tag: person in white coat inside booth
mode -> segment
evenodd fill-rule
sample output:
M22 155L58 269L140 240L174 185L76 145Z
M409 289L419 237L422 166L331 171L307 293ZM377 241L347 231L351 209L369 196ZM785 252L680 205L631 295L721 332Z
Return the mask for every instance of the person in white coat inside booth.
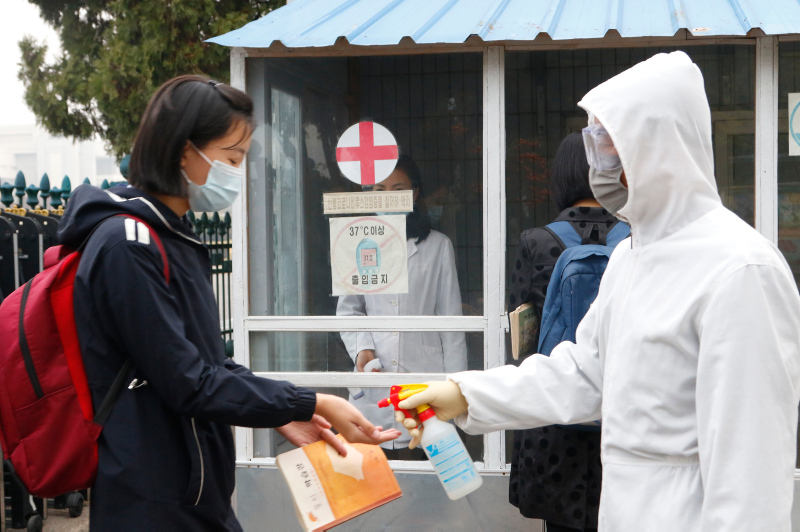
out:
M700 71L683 52L656 55L591 90L578 105L589 113L590 125L584 132L591 169L589 182L599 203L632 226L632 236L615 248L594 303L577 329L577 343L563 342L548 357L532 355L520 367L506 366L479 372L458 373L401 403L405 409L429 402L441 418L453 418L468 433L585 422L602 417L603 484L599 512L599 530L609 532L658 531L790 531L793 498L800 382L800 297L788 265L776 247L721 204L714 177L710 112Z
M453 246L448 236L432 229L423 201L419 198L423 184L419 168L409 156L401 155L393 172L383 181L373 186L374 191L413 190L414 211L407 216L408 294L351 295L339 297L337 316L462 316L461 298ZM422 372L449 373L467 370L466 335L461 332L342 332L341 336L358 372L364 372L364 366L374 359L379 359L382 367L371 371L396 372ZM370 421L387 429L395 423L393 411L389 408L379 409L376 402L390 394L388 388L362 388L363 395L349 398ZM398 450L407 448L410 437L404 432L400 439L382 444L385 450ZM407 453L390 453L390 459L409 459ZM420 452L416 458L425 458Z

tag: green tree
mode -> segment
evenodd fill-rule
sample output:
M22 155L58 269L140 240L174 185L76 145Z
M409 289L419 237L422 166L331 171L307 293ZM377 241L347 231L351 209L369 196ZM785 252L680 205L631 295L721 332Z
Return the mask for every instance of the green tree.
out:
M240 27L285 4L287 0L28 0L40 8L42 18L59 32L62 53L53 63L46 61L47 46L27 35L19 44L22 55L19 78L25 85L25 99L40 124L52 133L86 140L98 133L118 157L130 152L138 125L149 98L158 86L175 76L188 73L201 73L224 82L229 79L229 49L202 41Z

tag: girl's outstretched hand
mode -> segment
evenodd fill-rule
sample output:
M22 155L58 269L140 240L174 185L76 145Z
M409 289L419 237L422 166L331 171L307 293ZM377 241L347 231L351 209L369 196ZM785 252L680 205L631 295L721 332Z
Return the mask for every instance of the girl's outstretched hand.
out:
M401 435L400 431L393 429L383 430L381 426L376 426L369 422L357 408L344 399L333 395L318 393L315 414L321 416L326 420L350 443L357 443L378 444L395 439Z

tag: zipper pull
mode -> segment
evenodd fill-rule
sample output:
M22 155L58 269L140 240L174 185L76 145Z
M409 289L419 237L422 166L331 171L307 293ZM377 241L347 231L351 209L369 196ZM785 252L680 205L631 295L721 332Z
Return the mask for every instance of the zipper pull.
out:
M131 390L139 388L148 384L147 380L145 380L139 381L138 378L134 378L131 382L128 387L129 390Z

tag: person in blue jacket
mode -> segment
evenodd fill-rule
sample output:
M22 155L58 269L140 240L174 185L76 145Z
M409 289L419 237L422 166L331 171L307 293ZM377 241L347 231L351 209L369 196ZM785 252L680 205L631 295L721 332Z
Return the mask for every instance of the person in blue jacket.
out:
M129 187L118 187L105 191L87 185L76 188L60 225L59 238L63 244L77 248L86 242L74 286L74 308L79 339L95 409L99 407L119 373L126 383L111 411L98 442L99 467L93 490L90 524L92 530L241 530L231 505L235 460L231 425L261 428L273 427L296 446L326 439L343 454L347 451L330 430L332 426L349 441L377 444L398 437L399 431L377 428L344 399L257 376L224 356L218 312L210 278L211 271L208 250L194 234L184 215L188 210L215 211L229 206L238 194L245 171L241 165L249 146L253 125L251 99L242 92L199 76L182 76L165 83L152 97L140 125L130 163ZM116 215L121 214L133 215L145 223ZM165 265L158 241L162 242L167 261ZM129 360L132 369L120 372Z

